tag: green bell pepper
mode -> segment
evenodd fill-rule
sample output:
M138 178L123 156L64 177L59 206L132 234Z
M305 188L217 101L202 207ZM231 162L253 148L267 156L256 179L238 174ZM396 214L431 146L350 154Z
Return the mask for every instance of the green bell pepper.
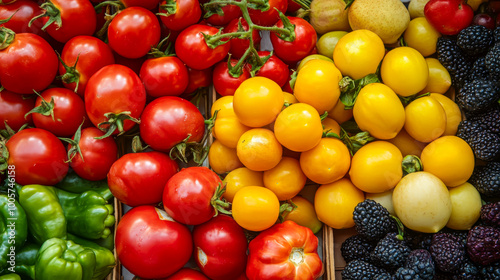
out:
M20 275L22 279L35 279L35 265L37 257L38 252L40 248L40 245L33 243L28 243L16 254L16 261L15 272Z
M82 193L91 190L96 192L102 195L105 200L109 201L113 196L109 190L107 180L93 181L87 180L80 177L71 169L70 169L65 177L58 183L54 186L65 191L75 193Z
M21 280L21 277L18 275L14 273L10 273L12 274L8 274L0 276L0 280Z
M35 268L35 272L36 280L53 280L57 279L80 280L91 280L96 264L96 258L94 252L79 245L70 240L65 240L58 238L51 238L43 243L38 253Z
M67 221L67 231L84 238L92 239L107 238L111 233L111 228L115 223L115 218L113 214L113 205L107 203L106 199L96 192L94 191L89 191L79 194L72 193L62 190L56 188L56 193Z
M68 233L68 239L85 248L93 251L95 255L96 259L96 266L94 271L93 280L102 280L112 271L116 264L116 261L113 253L109 250L89 240L84 239Z
M111 251L114 251L114 236L115 235L111 234L108 236L109 237L92 240L92 242Z
M27 239L28 229L28 225L25 211L14 198L14 193L8 194L0 193L0 270L9 267L14 267L16 259L16 251L22 247Z
M66 233L67 225L63 210L58 200L54 187L38 185L26 185L19 190L19 202L26 213L29 231L37 243L42 244L47 240L54 237L61 238L66 238Z

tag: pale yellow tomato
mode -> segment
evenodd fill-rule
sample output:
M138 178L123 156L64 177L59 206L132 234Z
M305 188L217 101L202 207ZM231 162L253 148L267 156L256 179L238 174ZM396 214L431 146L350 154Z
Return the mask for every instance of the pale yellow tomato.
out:
M439 137L443 134L446 128L446 114L442 105L435 99L429 96L425 96L416 99L406 106L405 111L405 123L404 127L408 134L418 141L426 143L430 142Z
M353 117L353 109L345 109L345 105L339 100L335 106L330 110L328 112L328 116L336 121L340 124L341 124L349 120Z
M240 167L229 172L224 178L223 183L226 187L226 191L224 192L223 196L227 201L232 202L235 195L237 191L246 186L264 186L263 179L263 171L254 171L249 169L245 167Z
M238 157L236 153L236 149L224 146L218 139L214 140L209 149L208 158L209 164L213 171L219 174L223 174L230 171L243 166Z
M429 78L426 87L419 93L429 93L427 92L444 94L448 91L451 85L451 78L449 73L447 69L435 58L426 58L427 63L429 72Z
M323 225L321 221L317 217L313 203L304 198L300 196L296 196L291 199L291 203L295 204L295 208L284 216L284 220L290 220L302 226L310 228L315 234L319 232Z
M280 206L279 201L275 194L270 190L264 187L256 186L248 186L241 189L235 194L232 205L232 215L235 221L242 227L251 231L261 231L270 227L275 224L278 218L280 210Z
M416 140L409 135L404 128L393 138L388 140L387 141L395 145L401 152L403 156L404 157L408 155L414 155L418 157L420 157L422 151L426 144Z
M264 186L274 192L280 201L291 199L299 193L305 185L307 179L301 169L299 161L296 159L288 157L283 157L279 164L272 169L264 171L263 178Z
M432 55L436 52L436 44L438 39L441 35L427 20L425 17L418 17L411 20L407 28L404 33L404 39L408 46L413 48L417 50L425 57Z
M301 61L297 67L297 71L300 71L303 66L308 62L315 59L325 60L333 63L333 61L330 57L320 54L312 54L307 56L303 59Z
M333 58L333 54L335 47L337 44L340 38L349 33L345 31L331 31L321 35L316 44L317 49L319 54L321 54L330 58Z
M213 117L216 110L219 110L217 114L217 118L221 118L233 116L236 116L233 107L233 97L232 95L230 96L224 96L214 101L211 108L211 116Z
M251 129L250 127L244 125L240 122L236 116L230 117L216 118L212 132L214 137L221 142L221 143L229 148L236 148L239 139L243 133Z
M477 189L471 184L466 182L466 183L460 185L449 189L450 197L452 205L452 212L449 220L446 225L449 228L457 230L469 230L477 221L480 217L481 208L482 204L481 200L481 196Z
M273 132L267 129L261 128L255 128L247 131L241 136L236 147L237 155L241 162L248 168L255 171L263 171L268 170L276 166L280 161L282 157L282 147L276 138Z
M446 116L446 124L445 131L442 135L456 135L457 129L458 131L458 126L462 119L462 115L459 106L452 100L446 96L441 94L435 93L431 93L430 96L438 101L442 106L445 112Z

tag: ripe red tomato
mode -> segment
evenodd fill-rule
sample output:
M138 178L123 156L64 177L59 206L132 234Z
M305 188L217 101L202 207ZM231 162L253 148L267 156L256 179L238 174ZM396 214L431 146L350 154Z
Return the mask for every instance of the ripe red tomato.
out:
M166 5L167 1L163 0L165 1L161 1L160 6L159 13L164 14L168 14L168 16L160 15L160 19L167 28L171 30L178 31L182 30L194 24L198 23L201 17L202 11L198 0L191 0L175 1L176 5L174 14L170 14L166 9Z
M159 152L154 151L152 152L128 153L123 156L113 163L108 174L108 184L110 190L116 198L126 205L134 207L135 206L159 203L162 199L162 193L167 182L178 170L178 164L168 156Z
M34 108L35 104L35 98L26 98L21 95L4 90L0 92L0 130L6 129L5 124L6 122L14 131L18 131L24 124L32 124L32 115L25 116L30 110Z
M145 8L149 10L153 10L154 8L158 7L160 0L120 0L120 1L126 8L135 6L137 7L141 7Z
M40 36L30 33L18 33L10 44L6 43L8 46L0 51L0 83L6 89L15 93L26 94L34 94L33 90L41 91L48 87L54 79L57 73L58 59L52 47Z
M107 35L108 33L108 44L117 53L127 58L138 58L144 56L150 51L151 47L155 46L160 42L161 30L159 22L156 16L150 11L141 7L130 7L123 10L117 15L113 19L109 25Z
M209 280L209 278L208 278L200 272L196 270L189 268L182 268L174 274L167 278L164 279L167 280Z
M154 207L145 205L133 208L122 217L116 229L116 235L115 240L117 256L123 266L129 270L133 274L143 278L152 279L164 278L171 275L181 268L189 261L193 249L191 233L187 227L171 219L164 211Z
M185 29L179 34L175 43L175 51L177 55L188 67L199 70L208 68L220 61L228 54L230 47L230 41L213 49L209 47L205 41L203 34L210 35L214 35L219 31L217 28L200 24L195 24Z
M212 81L212 68L202 69L204 70L199 70L193 69L188 67L189 82L187 88L186 88L184 93L191 93L195 91L197 89L201 87L207 87L211 85Z
M427 20L436 30L445 35L456 35L463 29L471 24L474 16L474 10L463 0L429 0L424 8L424 13Z
M273 53L255 75L257 76L266 77L274 81L282 88L288 80L289 76L289 66L285 63L275 55ZM269 51L258 51L259 57L263 58L271 54Z
M269 0L269 9L265 11L250 9L248 11L253 23L260 25L267 26L273 26L279 19L279 14L277 10L281 11L283 14L286 12L288 5L288 0Z
M195 247L194 256L196 263L203 273L213 280L218 280L235 279L245 271L247 257L247 253L248 244L245 233L233 218L225 215L218 215L207 222L194 227L193 231L194 249Z
M214 216L215 212L213 198L217 188L222 186L222 181L216 173L206 167L198 167L188 167L183 169L171 177L165 186L163 193L163 206L166 212L175 220L181 223L191 225L198 225L208 221Z
M77 174L84 179L94 181L106 179L108 173L113 163L118 159L117 146L114 138L110 137L102 139L95 139L96 137L100 137L105 134L95 127L87 127L89 128L82 129L80 139L78 143L83 159L78 152L75 151L75 154L70 163L70 165L75 172ZM68 152L74 147L70 144L68 147Z
M293 17L288 17L291 23L295 25L295 38L293 41L289 42L279 38L275 32L271 32L270 38L276 55L283 60L289 62L296 62L309 55L316 45L317 37L316 32L310 23L301 18ZM283 23L280 19L276 25L278 27L283 28Z
M235 78L228 71L228 63L225 61L221 61L216 64L213 73L213 84L216 91L218 93L222 96L234 95L234 93L241 83L247 79L251 77L250 73L247 66L242 67L242 72L240 76ZM238 60L234 59L231 59L231 65L234 66L237 64Z
M6 146L9 153L8 164L15 166L15 181L21 185L36 184L51 186L61 181L67 175L69 164L66 162L67 158L66 151L61 141L53 134L45 130L37 128L31 128L22 130L14 135L7 141Z
M152 58L145 61L142 66L140 72L140 77L145 87L147 94L152 97L169 96L179 96L184 92L189 82L189 76L187 68L179 58L172 56L163 56L165 57Z
M45 38L50 37L41 29L44 24L42 19L40 17L32 22L31 26L29 26L29 22L33 17L42 13L43 11L36 2L29 0L19 0L15 2L7 5L0 5L0 19L7 19L13 14L12 18L7 22L3 24L3 26L12 30L17 33L33 33L41 36Z
M250 44L250 39L244 39L232 38L230 44L231 44L230 51L232 57L237 59L242 57L248 48ZM244 30L248 32L249 28L248 23L242 18L235 18L224 28L223 33L230 33L238 31L238 24L241 19L241 24ZM261 39L260 32L255 28L252 33L252 37L254 46L259 46Z
M76 36L68 41L65 45L61 53L61 60L69 67L76 66L68 72L62 63L59 64L59 74L63 76L62 79L63 85L67 88L74 91L78 84L77 93L83 97L87 83L92 75L103 67L115 63L114 57L112 52L108 45L96 37L88 36Z
M241 16L241 10L238 6L234 5L226 5L221 8L224 14L220 15L215 13L209 16L206 20L210 25L217 26L225 26L234 19L235 19Z
M299 4L292 0L288 0L288 5L286 13L288 14L292 14L294 13L302 7Z

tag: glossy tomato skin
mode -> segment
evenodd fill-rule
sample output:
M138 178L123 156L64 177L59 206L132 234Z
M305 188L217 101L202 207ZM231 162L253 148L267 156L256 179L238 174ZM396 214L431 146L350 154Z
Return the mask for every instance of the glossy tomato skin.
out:
M240 76L236 78L231 75L228 71L228 63L225 61L221 61L215 65L213 72L213 81L214 87L217 93L218 93L222 96L233 95L236 90L243 81L251 77L250 73L247 67L244 66L242 69L242 72ZM237 64L238 60L234 59L231 59L231 65L234 66Z
M15 93L24 94L34 94L33 90L41 91L48 87L54 79L57 73L58 59L52 47L41 37L35 34L29 33L20 33L15 35L14 41L6 48L0 51L0 78L0 82L4 88ZM23 60L23 64L18 62Z
M152 148L159 151L169 151L172 147L186 139L189 136L188 142L199 142L203 137L205 130L204 119L198 108L188 101L179 97L171 96L167 96L158 98L147 105L141 117L140 130L141 139Z
M226 5L221 8L223 12L223 15L214 14L205 19L210 24L214 26L225 26L233 20L241 16L241 10L238 6L234 5Z
M178 96L184 92L189 82L189 75L186 67L181 60L173 56L164 56L166 57L153 58L146 60L143 64L140 71L140 77L144 84L147 94L152 97L169 96Z
M21 131L12 136L7 142L6 145L9 155L8 164L15 166L15 176L16 182L22 185L34 184L38 184L50 186L54 185L59 182L64 178L68 171L69 164L66 162L67 158L66 151L61 141L53 134L45 130L37 128L29 128Z
M145 8L149 10L152 10L157 7L160 1L161 0L121 0L125 7L132 7L134 6L141 7Z
M178 31L182 30L194 24L198 23L201 17L202 11L198 0L185 0L181 1L176 1L176 14L170 14L167 16L161 15L160 19L167 28L171 30ZM159 13L169 14L161 7L166 4L167 1L161 1Z
M128 67L116 64L112 64L102 68L90 78L85 91L85 99L86 111L93 124L97 127L100 122L108 121L104 114L111 112L118 113L127 111L131 112L130 117L139 118L144 108L146 101L146 93L142 82L138 76ZM125 119L123 129L126 131L134 126L134 122Z
M43 19L39 18L32 22L31 26L28 26L30 21L33 17L42 13L43 11L37 4L36 2L29 0L18 0L13 3L6 5L0 5L0 18L5 19L9 17L13 14L15 15L7 22L2 25L12 30L17 33L33 33L44 37L46 33L41 29L44 24Z
M160 42L161 30L159 22L156 16L150 11L141 7L130 7L123 10L116 16L112 20L108 28L108 45L117 53L127 58L138 58L144 56L149 52L151 48L155 46Z
M188 67L199 70L208 68L220 61L228 54L230 47L230 42L224 44L216 47L215 49L211 49L206 43L203 34L210 35L214 35L219 31L217 28L200 24L195 24L185 29L179 34L175 43L175 51L177 55Z
M117 255L122 264L126 268L133 274L146 279L155 279L168 277L184 266L188 261L191 255L193 246L191 233L187 227L171 219L164 211L154 207L145 205L133 208L124 215L117 226L115 241Z
M212 81L212 68L202 69L204 70L199 70L193 69L188 67L188 79L189 81L184 93L191 93L195 91L197 89L201 87L207 87L211 85Z
M109 137L102 139L95 139L96 137L100 137L104 135L104 133L95 127L89 127L82 130L79 145L83 158L77 153L73 158L70 163L71 168L81 177L87 180L96 181L106 179L108 173L112 165L118 158L118 152L117 145L113 137ZM72 145L68 145L68 150L71 149Z
M204 274L194 269L190 268L183 268L178 271L169 277L165 278L165 280L210 280Z
M103 67L115 63L114 57L112 52L108 45L96 37L81 35L83 36L77 36L71 39L65 44L61 54L61 58L67 66L73 66L78 59L76 66L76 70L79 74L78 78L79 82L77 92L81 96L83 97L87 83L92 75ZM77 85L76 82L65 82L63 78L63 85L67 88L74 91ZM65 68L60 62L59 67L59 74L63 76L66 72Z
M152 152L130 153L123 156L112 164L108 174L108 183L110 190L116 198L125 204L132 207L142 205L155 204L161 201L164 187L167 182L178 170L178 164L167 155L159 152L154 151Z
M181 170L170 179L165 186L163 193L163 206L166 212L175 220L181 223L191 225L198 225L208 221L214 216L215 212L214 208L211 203L211 200L218 187L222 186L222 181L216 173L206 167L189 167Z
M271 26L278 22L279 18L279 14L277 10L281 11L284 14L287 10L288 4L288 0L269 0L269 8L267 11L263 11L251 9L249 9L249 14L252 20L256 24L266 26Z
M276 55L283 60L289 62L296 62L302 59L311 53L315 47L317 39L317 34L311 24L302 18L292 17L288 17L291 23L295 25L295 39L291 42L286 41L278 37L276 33L271 32L270 38ZM280 19L275 26L283 28L283 23Z
M288 65L283 62L283 61L273 54L268 59L255 75L257 76L266 77L274 81L282 88L288 80L289 76L289 69ZM258 53L261 58L263 58L271 54L269 51L259 51Z
M424 6L424 14L426 18L437 31L444 35L456 35L463 29L471 24L474 16L474 12L470 6L463 0L431 0Z
M31 114L25 117L25 114L35 107L35 98L24 98L23 95L17 94L4 90L0 92L0 129L5 129L5 121L14 131L18 131L23 124L32 124L32 116Z
M242 57L248 48L250 44L250 39L244 39L232 38L231 41L231 45L230 52L233 58L237 59ZM223 33L230 33L238 31L238 24L241 19L242 28L246 31L250 30L248 24L243 18L235 18L224 27ZM256 48L260 45L261 38L260 34L258 30L254 29L252 33L252 37L254 45Z
M235 279L245 271L247 256L247 251L248 243L244 231L231 217L224 215L218 215L207 222L194 227L193 231L194 249L194 254L195 260L198 266L205 275L214 280Z

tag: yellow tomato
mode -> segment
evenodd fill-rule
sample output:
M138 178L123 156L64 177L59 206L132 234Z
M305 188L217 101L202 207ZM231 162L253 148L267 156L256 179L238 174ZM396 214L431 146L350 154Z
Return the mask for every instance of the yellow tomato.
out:
M422 151L426 144L416 140L409 135L404 128L393 138L388 140L387 141L395 145L401 152L403 157L407 156L408 155L415 155L419 157L420 157Z
M383 83L391 88L400 96L407 97L415 94L421 91L427 85L429 73L428 67L424 57L415 49L408 47L398 47L388 52L382 62L380 72Z
M300 158L300 165L303 172L309 179L319 184L325 184L333 182L343 177L349 170L351 160L349 151L343 142L335 138L322 138L318 145L310 150L301 153Z
M462 139L456 136L443 136L431 142L423 149L421 159L424 171L431 173L439 178L447 187L454 187L465 183L473 173L475 162L474 154L470 146Z
M305 64L310 61L316 59L324 60L333 63L333 61L330 57L320 54L312 54L307 56L303 59L301 61L297 67L297 71L300 71Z
M447 69L435 58L426 58L427 63L429 72L429 78L426 87L419 93L425 93L430 92L443 94L447 92L451 85L451 78L449 73Z
M275 82L268 78L262 77L253 77L244 81L236 90L233 97L233 105L234 111L240 122L246 126L255 127L261 127L271 123L282 109L284 102L284 95L279 85Z
M216 110L219 110L217 114L217 118L222 118L227 117L236 116L233 107L233 96L224 96L214 101L211 108L211 116L213 117Z
M436 44L438 39L441 35L427 20L425 17L418 17L411 20L407 28L404 33L404 39L408 46L413 48L420 52L424 57L430 56L436 52Z
M274 124L274 132L277 140L285 147L293 151L301 152L309 150L318 144L322 137L323 130L320 116L313 106L303 103L296 103L286 108L278 115Z
M355 80L363 77L376 71L385 54L385 47L381 38L373 32L365 29L352 31L340 38L333 52L333 59L335 64L342 74L344 76L348 76Z
M323 132L328 133L334 133L340 136L340 134L341 128L337 121L334 120L334 119L327 117L326 118L322 120L323 128Z
M345 105L339 100L336 105L332 109L328 111L328 116L335 120L340 124L341 124L349 120L353 117L353 109L345 109Z
M321 185L316 192L314 203L315 209L318 219L327 225L335 229L340 229L349 228L354 226L353 213L354 209L358 203L364 201L364 193L353 185L353 184L348 178L344 178L329 184Z
M225 185L226 189L223 196L227 201L232 202L235 194L242 188L248 186L264 186L263 179L263 171L253 171L245 167L241 167L231 171L224 177L223 184Z
M309 104L315 108L321 114L332 109L339 100L340 90L338 82L342 79L342 75L335 65L331 62L318 59L314 59L306 63L298 73L294 87L294 95L300 102Z
M299 193L305 185L307 179L301 169L299 161L296 159L288 157L283 157L279 164L272 169L264 171L263 178L264 186L274 192L280 201L291 199Z
M307 227L312 230L315 234L319 232L323 225L321 221L317 217L313 204L306 199L300 196L296 196L290 200L295 204L296 208L291 211L284 216L284 220L289 220L293 221L299 225Z
M291 104L298 103L298 101L296 97L292 93L284 92L283 91L284 97L284 101L286 105L286 103Z
M276 166L280 161L282 157L282 147L276 138L273 132L267 129L261 128L255 128L247 131L241 136L236 147L237 155L241 162L248 168L255 171L263 171L268 170Z
M442 106L445 112L446 116L446 122L445 131L442 135L456 135L457 129L458 131L458 126L462 119L461 111L458 105L452 100L444 95L436 93L431 93L430 96L438 101Z
M251 129L250 127L243 125L235 116L231 117L216 118L212 132L214 137L218 139L221 143L229 148L236 148L239 139L243 133Z
M353 108L353 112L354 118L360 129L364 131L368 131L373 137L380 139L390 139L395 137L405 124L405 111L403 106L398 97L392 89L385 85L380 83L371 83L362 88L357 98Z
M408 134L418 141L426 143L430 142L439 137L443 134L446 128L446 115L442 105L435 99L429 96L417 98L405 107L405 123L404 127Z
M272 226L277 220L279 215L280 209L279 201L275 194L270 190L266 188L258 186L248 186L242 188L235 194L232 205L232 215L235 221L242 227L251 231L262 231Z
M321 35L316 44L317 49L319 54L321 54L330 58L333 58L333 54L335 47L337 44L340 38L349 33L345 31L331 31Z
M355 186L363 191L371 193L380 193L394 188L401 178L403 174L402 169L402 161L403 157L399 149L394 145L386 141L376 141L367 144L359 149L354 155L352 159L351 168L349 172L350 178L352 182Z
M236 149L227 147L223 145L220 141L214 140L209 149L208 158L209 164L213 171L219 174L223 174L230 171L243 166L238 157L236 153Z

